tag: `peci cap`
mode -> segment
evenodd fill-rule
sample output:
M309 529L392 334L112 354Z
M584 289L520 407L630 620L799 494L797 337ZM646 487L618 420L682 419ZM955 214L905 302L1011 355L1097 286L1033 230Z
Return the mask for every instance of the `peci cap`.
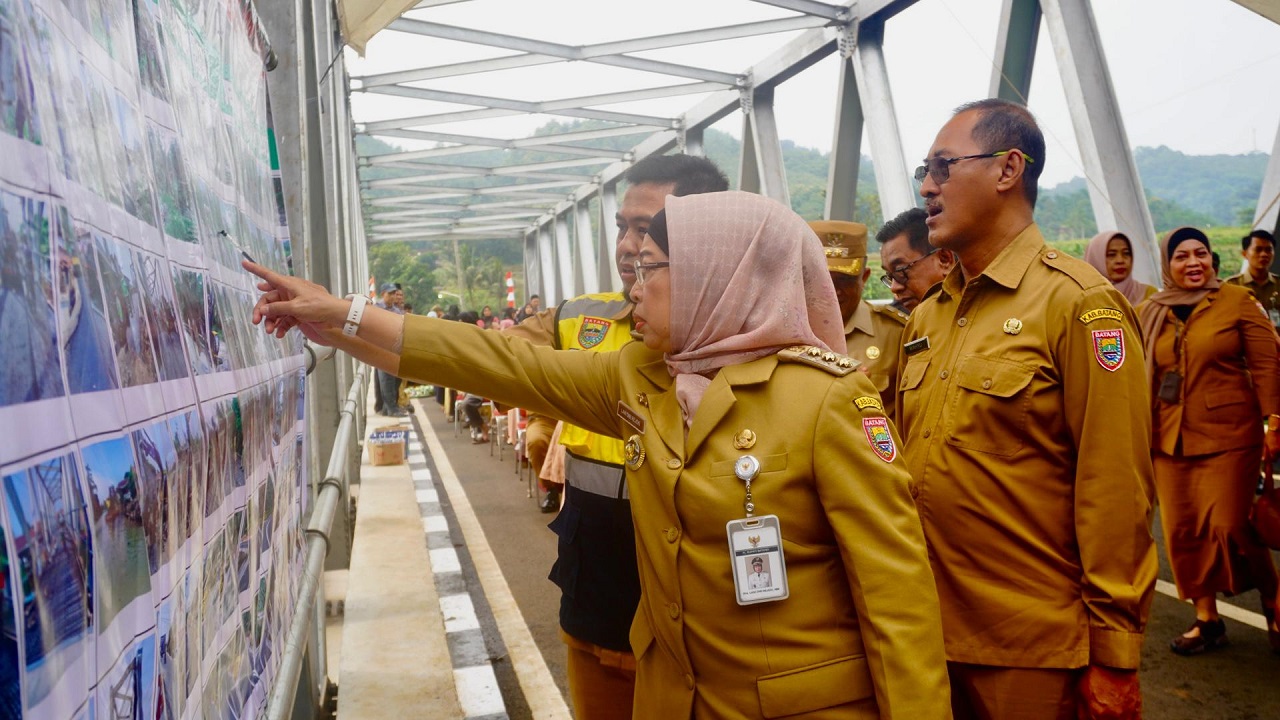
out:
M381 286L380 294L384 294L386 293L393 292L398 289L395 283L386 283Z
M822 243L829 271L853 275L859 275L864 271L867 252L868 230L865 224L845 221L813 221L808 224Z

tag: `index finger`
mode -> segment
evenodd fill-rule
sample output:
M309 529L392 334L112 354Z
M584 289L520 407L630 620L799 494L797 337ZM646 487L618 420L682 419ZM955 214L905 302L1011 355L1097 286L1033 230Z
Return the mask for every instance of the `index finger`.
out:
M286 285L288 276L281 275L261 265L243 258L240 263L244 269L257 276L276 287L282 287Z

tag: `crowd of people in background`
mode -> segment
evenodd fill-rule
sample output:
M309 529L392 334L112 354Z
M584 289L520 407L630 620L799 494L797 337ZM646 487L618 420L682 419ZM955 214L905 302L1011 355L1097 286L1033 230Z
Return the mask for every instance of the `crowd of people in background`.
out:
M525 454L539 468L553 442L564 450L563 485L544 484L541 511L556 514L562 636L569 650L569 688L577 717L789 716L854 705L881 716L1021 719L1142 716L1137 671L1157 570L1152 518L1159 499L1164 539L1178 594L1194 604L1194 623L1168 642L1173 653L1193 656L1227 644L1216 597L1259 590L1271 648L1280 654L1280 581L1270 555L1248 526L1254 495L1280 449L1280 285L1271 271L1275 237L1260 228L1240 239L1244 270L1223 280L1205 232L1181 227L1159 239L1159 287L1137 280L1133 229L1105 230L1090 240L1081 261L1047 245L1032 217L1046 144L1032 114L1014 102L983 100L960 107L942 129L915 175L924 203L885 222L874 235L890 304L864 302L870 268L867 225L849 221L804 222L774 202L732 191L714 163L686 156L651 157L633 166L617 217L616 261L624 292L579 296L545 310L536 294L520 310L433 308L427 315L503 331L530 343L506 342L421 319L377 315L369 342L394 350L396 371L425 380L438 376L532 406ZM741 582L727 571L724 522L758 503L783 517L782 530L798 540L783 567L744 564ZM259 321L304 312L336 318L343 303L296 305L290 297L323 297L323 291L248 265L273 287L259 303ZM748 599L788 575L805 597L786 614ZM461 410L475 442L487 442L480 395L469 395ZM392 391L396 376L379 370L379 403L388 415L404 412ZM403 316L403 294L388 284L378 307ZM794 656L767 673L759 658L785 645ZM622 393L604 399L565 390L578 382ZM608 361L584 362L580 353L539 352L537 347L610 353ZM875 476L883 481L845 498L846 484ZM933 579L894 599L927 566ZM334 343L360 357L371 358L361 341ZM889 555L863 552L893 539ZM426 352L434 336L445 340L440 354ZM749 618L751 638L732 631ZM881 578L884 556L899 563Z

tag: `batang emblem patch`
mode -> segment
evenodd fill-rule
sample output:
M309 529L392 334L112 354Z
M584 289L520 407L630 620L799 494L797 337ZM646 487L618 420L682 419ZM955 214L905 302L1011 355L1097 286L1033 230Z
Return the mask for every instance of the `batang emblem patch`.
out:
M897 450L888 426L888 419L881 417L870 417L862 419L864 430L872 449L880 459L886 462L891 462L896 458Z
M1105 369L1113 372L1122 366L1125 358L1125 352L1123 330L1119 329L1110 329L1106 330L1093 330L1092 334L1095 356L1099 364Z
M611 321L592 317L584 317L578 335L578 344L584 349L591 349L603 341L611 325Z

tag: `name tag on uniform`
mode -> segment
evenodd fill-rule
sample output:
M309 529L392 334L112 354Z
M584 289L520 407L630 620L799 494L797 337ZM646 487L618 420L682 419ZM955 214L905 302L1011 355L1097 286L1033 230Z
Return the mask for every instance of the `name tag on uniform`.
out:
M929 349L930 345L928 335L904 344L903 349L905 356L911 356Z
M635 429L639 434L645 434L645 420L634 410L620 400L618 403L617 414L619 418Z
M746 605L783 600L790 596L781 541L780 524L776 515L762 516L729 521L726 525L735 587L736 600L739 605Z

